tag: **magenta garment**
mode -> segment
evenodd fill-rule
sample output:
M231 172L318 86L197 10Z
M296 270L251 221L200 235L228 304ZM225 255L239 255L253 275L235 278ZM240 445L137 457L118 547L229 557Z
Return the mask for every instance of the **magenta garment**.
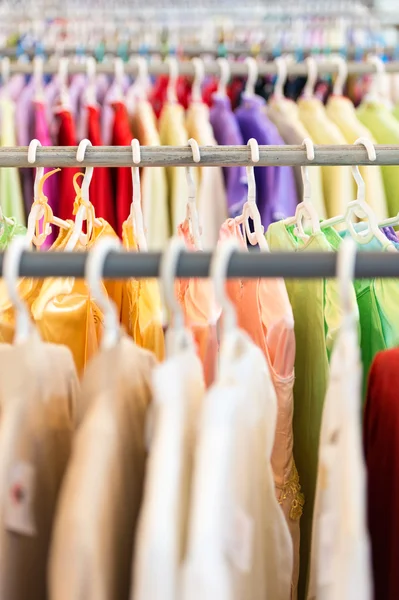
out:
M216 141L220 145L243 145L243 138L237 120L236 116L232 110L230 99L226 96L214 94L212 98L213 102L210 112L210 120ZM247 179L245 167L239 166L237 167L227 167L223 169L224 173L227 196L228 212L230 217L234 217L241 214L243 205L246 202L248 190L247 185Z
M19 146L28 146L30 142L35 136L34 126L35 120L33 100L34 94L34 87L32 79L22 91L17 101L15 114L16 120L16 130L17 142ZM29 168L21 168L20 172L25 208L26 214L29 214L33 200L33 170Z
M271 223L294 215L298 200L293 168L286 166L269 166L267 167L255 167L256 190L257 202L263 225L266 229ZM260 145L285 145L276 128L267 117L264 109L266 100L259 96L247 96L243 94L243 103L235 112L245 145L250 138L255 138Z

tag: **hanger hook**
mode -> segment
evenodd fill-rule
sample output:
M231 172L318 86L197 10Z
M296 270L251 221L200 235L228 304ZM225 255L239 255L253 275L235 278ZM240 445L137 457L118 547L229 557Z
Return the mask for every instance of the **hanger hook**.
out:
M193 175L193 167L186 167L186 174L188 190L187 215L191 228L195 246L198 249L202 249L201 233L196 202L196 187ZM198 142L193 138L188 139L188 144L191 148L194 163L200 163L200 152Z
M301 166L301 170L303 185L303 201L305 202L311 200L311 186L309 176L308 166ZM309 138L304 138L302 145L305 146L307 158L308 161L313 161L315 158L315 154L313 141Z
M172 318L173 331L182 331L185 327L184 313L175 293L175 280L178 266L181 255L187 250L183 240L175 236L170 239L165 250L162 255L160 265L160 288L165 306L169 312Z
M210 273L213 283L216 303L223 311L224 334L237 328L237 317L234 305L230 299L226 290L226 281L232 257L240 249L238 241L234 238L230 238L218 244L211 261L210 269Z
M133 165L132 170L133 196L130 214L134 224L134 229L137 236L139 250L144 252L148 250L147 241L145 235L144 219L141 204L141 193L140 170L139 166L141 162L141 157L140 144L138 139L133 139L131 142Z
M256 59L252 57L246 57L245 62L248 68L248 73L246 85L245 90L245 94L251 96L255 96L255 87L258 77L258 65Z
M253 164L248 166L246 166L246 170L248 183L248 196L247 201L251 203L256 203L256 186L254 168ZM251 163L255 163L259 162L259 146L257 141L254 137L248 140L247 147L248 145L250 149L250 157Z
M44 61L43 57L38 55L33 60L33 78L35 89L35 100L42 100L44 95L43 85L44 71Z
M360 173L359 167L356 165L351 166L352 174L357 184L357 201L361 202L365 202L365 183ZM354 143L354 145L363 145L366 149L369 161L376 161L376 151L374 145L371 140L365 137L359 137Z
M274 89L274 96L279 99L284 97L284 88L288 75L288 70L287 59L283 56L279 56L274 59L275 64L277 72L277 76Z
M115 57L114 60L114 77L116 84L122 88L123 84L123 81L125 73L124 60L120 57Z
M86 96L86 101L88 105L92 106L96 106L96 78L97 64L95 58L89 55L86 59L86 75L87 79Z
M340 55L336 55L331 57L332 64L336 65L338 70L337 76L336 76L333 88L333 96L342 96L344 91L344 87L346 83L348 75L348 65L346 60Z
M342 241L342 243L338 252L337 263L337 276L339 288L341 305L343 310L344 318L353 318L356 314L356 309L353 302L353 294L352 285L355 277L355 273L357 250L356 242L349 236Z
M10 58L6 56L2 58L1 63L1 71L2 85L5 86L8 82L10 78L10 65L11 67Z
M202 102L202 90L201 92L202 85L205 75L205 68L204 61L199 57L195 57L191 60L194 67L194 79L192 85L192 102Z
M165 59L169 66L169 80L167 90L167 99L168 103L177 103L177 96L176 89L177 81L179 74L179 68L178 61L174 56L170 56Z
M91 294L103 313L104 319L104 330L101 343L102 347L106 349L115 346L118 341L120 333L120 329L118 313L114 302L108 296L102 284L105 263L110 253L121 250L121 246L120 242L117 238L106 236L98 240L94 246L89 252L85 267L85 278Z
M42 145L40 141L36 139L32 139L28 147L28 162L31 164L36 164L36 159L37 147ZM34 200L37 200L39 197L39 186L40 182L43 177L44 173L44 167L37 167L35 176L34 185Z
M228 59L222 57L218 57L217 61L220 71L217 93L222 96L226 96L227 92L227 86L230 80L231 76L231 72L230 65Z
M317 63L314 57L309 56L305 60L307 67L307 72L308 74L306 84L303 91L304 96L308 97L312 97L314 94L314 90L317 82L318 74L318 70Z
M26 239L21 236L14 236L5 252L3 268L3 275L9 297L15 309L15 316L16 322L14 343L17 344L24 342L29 337L30 333L34 330L34 326L30 316L29 311L25 303L19 295L18 286L18 280L20 273L21 260L23 252L27 250L29 246Z
M86 167L84 176L81 188L82 193L82 197L84 201L89 202L89 188L92 178L94 169L91 167ZM91 141L87 139L83 139L79 144L77 151L76 160L79 162L83 162L85 158L85 153L88 146L92 146Z

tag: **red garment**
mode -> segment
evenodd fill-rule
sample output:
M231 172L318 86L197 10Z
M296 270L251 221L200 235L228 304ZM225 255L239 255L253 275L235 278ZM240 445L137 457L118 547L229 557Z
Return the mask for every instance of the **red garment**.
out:
M167 75L160 75L157 79L149 95L149 100L158 119L163 107L167 100L167 90L169 79ZM188 108L191 96L191 85L189 80L183 76L177 78L176 87L176 93L178 102L186 109Z
M376 354L370 371L364 421L364 445L368 476L367 490L368 506L368 522L372 548L374 584L374 600L397 600L399 596L399 439L399 347Z
M116 226L116 220L110 169L105 167L96 167L93 172L93 176L90 186L90 199L95 209L96 216L105 219L114 230ZM100 116L100 112L99 108L92 106L87 106L88 116L88 138L94 146L103 146L101 135Z
M75 192L73 184L73 178L75 174L85 170L77 168L70 167L68 168L62 168L59 175L59 206L57 216L62 219L73 219L73 206L75 198ZM57 113L59 121L58 139L57 140L59 146L77 146L75 126L71 113L67 110L62 110Z
M120 237L122 236L122 227L123 223L127 218L130 213L133 192L131 167L117 167L115 175L114 185L116 202L116 210L117 232ZM123 102L116 102L113 104L114 112L114 118L112 140L112 146L130 146L132 138L128 114L125 106Z

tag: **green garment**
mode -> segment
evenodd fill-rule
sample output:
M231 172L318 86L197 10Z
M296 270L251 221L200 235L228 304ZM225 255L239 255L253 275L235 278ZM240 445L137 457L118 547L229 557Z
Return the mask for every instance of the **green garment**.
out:
M312 521L318 462L318 452L321 420L329 373L329 360L334 342L341 320L342 313L340 305L338 285L336 279L314 280L286 280L286 285L294 316L296 345L293 427L294 431L294 455L305 500L304 509L300 525L301 536L300 547L300 573L298 595L300 600L305 599L308 575L308 567L311 544ZM322 232L312 235L305 241L295 236L293 225L287 228L281 220L269 226L266 236L271 251L332 251L331 247Z
M389 145L399 145L399 122L388 108L382 103L372 101L370 102L364 101L357 110L357 117L369 130L378 144ZM399 166L381 166L389 216L396 216L399 212Z
M10 223L4 220L0 220L0 252L6 249L12 238L16 235L26 235L26 228L23 226L17 224L15 219L11 218Z
M5 167L0 169L0 201L3 214L8 217L15 217L18 224L25 224L25 215L21 185L18 169L13 167ZM15 121L15 105L13 101L5 96L0 97L0 143L2 147L9 147L16 146Z
M376 353L399 345L399 282L395 279L377 279L361 279L354 282L360 318L360 330L361 352L363 367L363 398L366 398L368 374ZM338 250L342 237L346 236L349 232L342 232L338 233L334 230L329 228L323 230L332 248ZM385 250L377 239L373 239L369 244L358 244L359 251L372 251Z

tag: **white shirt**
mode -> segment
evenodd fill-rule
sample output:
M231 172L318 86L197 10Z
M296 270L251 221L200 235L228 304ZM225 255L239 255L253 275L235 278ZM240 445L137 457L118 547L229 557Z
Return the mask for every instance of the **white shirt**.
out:
M263 353L243 331L235 330L225 339L222 347L220 377L206 395L196 454L187 553L182 573L182 600L290 600L293 557L292 543L287 524L275 496L273 475L270 461L275 432L277 408L275 391Z
M320 439L318 473L313 520L312 547L308 600L353 600L357 598L367 600L372 597L369 542L366 523L365 469L361 439L361 369L356 320L346 320L339 333L332 353L330 378L323 411Z

